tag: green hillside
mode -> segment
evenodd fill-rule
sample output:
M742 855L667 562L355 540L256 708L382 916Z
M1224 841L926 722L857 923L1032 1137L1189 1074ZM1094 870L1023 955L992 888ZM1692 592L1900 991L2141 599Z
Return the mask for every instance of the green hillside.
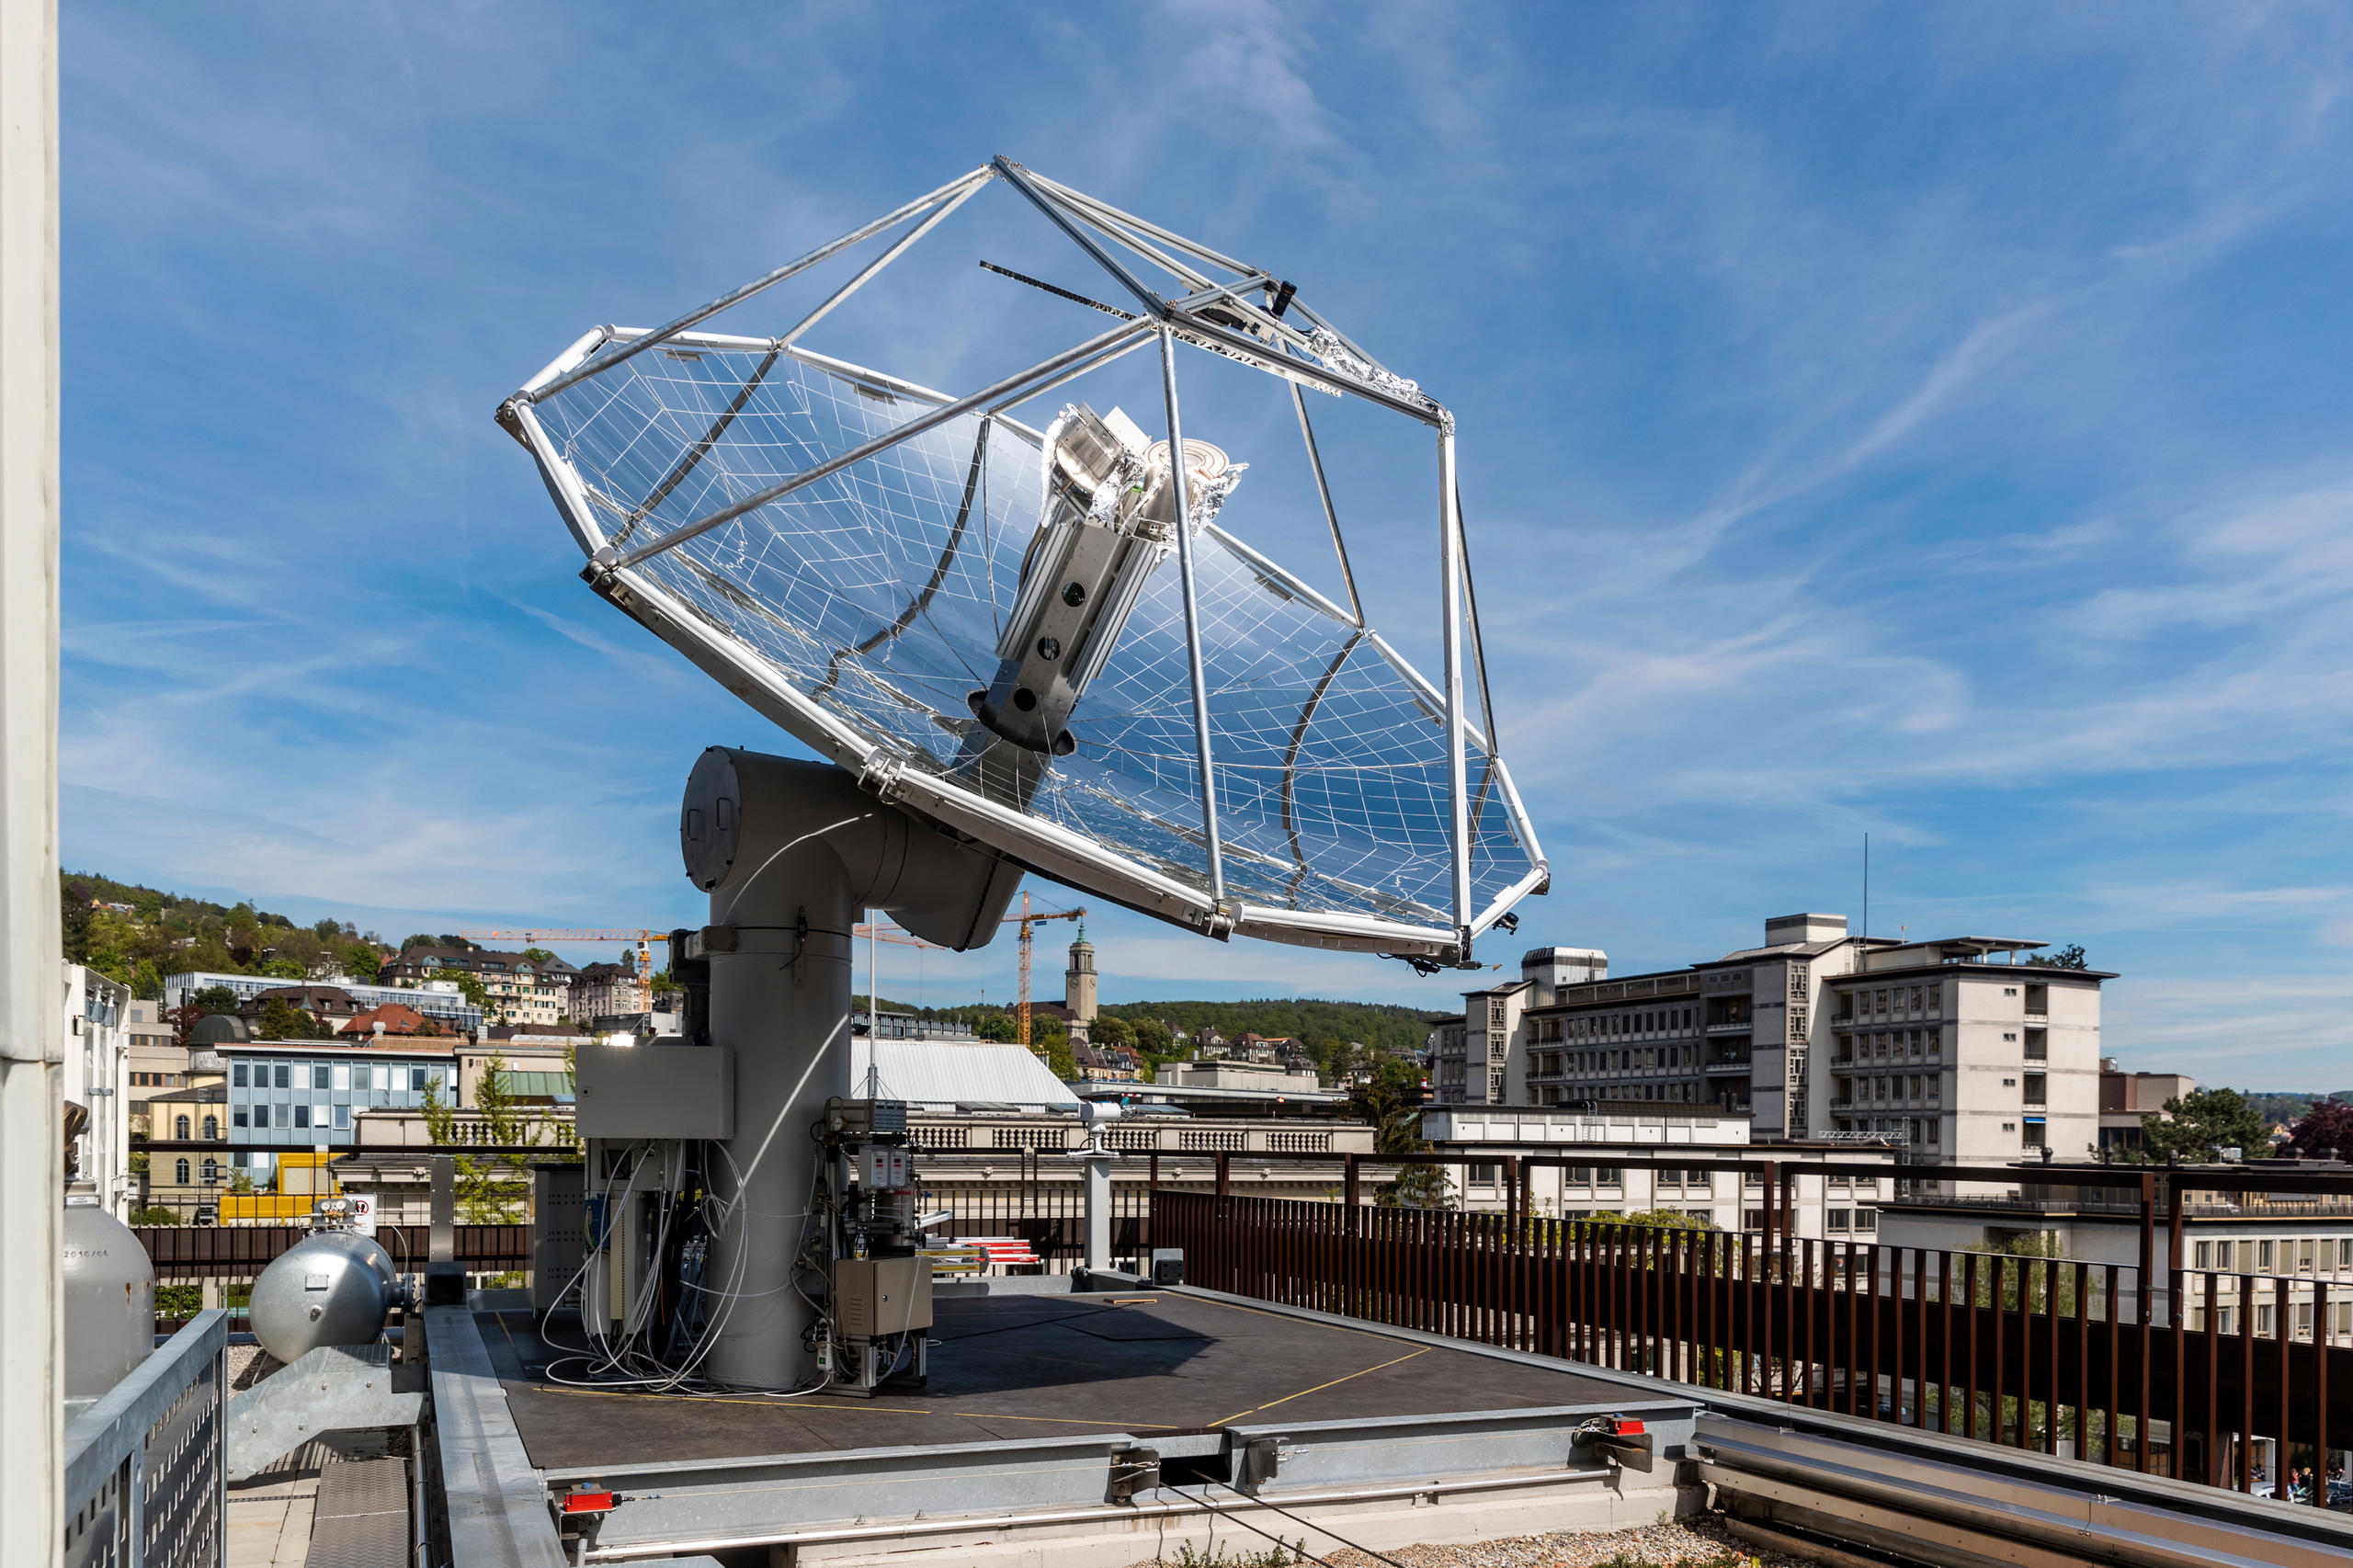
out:
M164 974L190 971L266 974L299 980L322 964L371 978L386 944L374 932L362 933L348 922L324 919L310 926L297 926L290 918L243 903L226 906L88 872L68 871L62 875L63 955L131 986L139 999L160 999Z

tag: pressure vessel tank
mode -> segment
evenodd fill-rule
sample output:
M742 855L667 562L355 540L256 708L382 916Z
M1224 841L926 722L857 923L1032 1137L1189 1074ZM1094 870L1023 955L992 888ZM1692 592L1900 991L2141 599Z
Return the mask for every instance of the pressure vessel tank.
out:
M368 1252L355 1249L348 1243L367 1240L346 1233L322 1232L306 1238L271 1263L256 1282L251 1300L251 1320L257 1340L278 1361L290 1364L315 1346L372 1344L382 1330L396 1290L387 1258L381 1267ZM381 1256L382 1249L369 1241L366 1245Z
M154 1328L154 1271L135 1233L104 1210L95 1193L78 1192L68 1196L63 1215L63 1299L66 1399L78 1403L101 1398L153 1352Z

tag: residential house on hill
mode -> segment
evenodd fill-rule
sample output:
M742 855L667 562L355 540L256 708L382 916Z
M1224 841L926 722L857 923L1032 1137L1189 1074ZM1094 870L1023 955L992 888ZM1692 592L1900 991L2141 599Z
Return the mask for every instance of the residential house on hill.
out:
M483 986L491 1023L552 1025L575 1016L571 992L577 969L559 959L534 960L524 953L420 945L409 948L381 968L381 979L393 986L419 986L460 971L474 974Z

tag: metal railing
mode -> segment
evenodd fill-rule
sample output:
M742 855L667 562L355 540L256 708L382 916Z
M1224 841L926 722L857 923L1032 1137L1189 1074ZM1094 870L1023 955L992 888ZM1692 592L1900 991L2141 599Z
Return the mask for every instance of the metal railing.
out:
M226 1562L225 1431L227 1319L217 1310L199 1316L71 1424L66 1435L65 1568L197 1568Z
M1621 1160L1621 1164L1762 1169L1763 1225L1739 1233L1534 1216L1527 1198L1530 1167L1565 1163L1551 1153L1503 1155L1503 1187L1518 1195L1503 1214L1359 1206L1355 1175L1341 1204L1161 1190L1148 1216L1151 1245L1183 1249L1188 1282L1245 1296L1550 1355L1947 1434L2313 1504L2353 1506L2353 1489L2327 1473L2353 1443L2353 1353L2348 1286L2315 1277L2211 1276L2183 1267L2180 1190L2160 1191L2159 1172L2066 1171L2066 1182L2131 1190L2140 1223L2139 1266L1799 1237L1790 1234L1790 1181L1824 1167L1790 1161ZM1889 1164L1884 1170L1849 1165L1841 1174L1938 1180L2031 1179L2026 1171ZM2353 1176L2244 1177L2248 1187L2353 1190ZM2179 1186L2205 1191L2242 1178L2183 1171ZM1453 1153L1405 1157L1410 1162L1461 1165Z

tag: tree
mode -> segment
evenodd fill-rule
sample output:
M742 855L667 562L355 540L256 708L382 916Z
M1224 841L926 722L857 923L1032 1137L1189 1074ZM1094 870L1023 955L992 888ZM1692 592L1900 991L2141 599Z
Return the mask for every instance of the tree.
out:
M233 988L225 984L216 984L199 989L191 998L193 1004L203 1008L206 1015L230 1014L239 1011L239 999Z
M1421 1153L1427 1146L1419 1131L1420 1108L1415 1094L1418 1087L1418 1076L1404 1062L1392 1061L1382 1062L1367 1084L1353 1086L1350 1091L1351 1117L1374 1128L1374 1153L1383 1154Z
M374 947L363 944L348 947L344 950L343 960L345 970L356 979L370 983L378 983L381 976L381 956Z
M70 963L85 963L90 956L95 912L95 900L88 888L80 881L66 879L61 872L61 908L63 957Z
M537 947L530 947L522 950L522 956L536 966L543 966L555 960L556 955L551 950Z
M1173 1054L1175 1049L1173 1036L1167 1026L1157 1019L1144 1018L1134 1021L1133 1028L1136 1047L1146 1056L1157 1062Z
M2289 1142L2279 1150L2280 1154L2304 1158L2323 1157L2323 1150L2340 1162L2353 1161L2353 1101L2334 1096L2314 1105L2292 1126Z
M517 1106L506 1087L506 1065L503 1055L492 1054L476 1086L474 1110L478 1119L470 1146L489 1146L489 1153L455 1154L456 1199L465 1222L480 1224L520 1223L529 1214L529 1164L519 1151L543 1143L546 1130ZM432 1142L438 1147L458 1145L457 1109L441 1099L438 1076L430 1079L420 1109Z
M2268 1130L2239 1093L2229 1088L2199 1089L2187 1096L2167 1098L2161 1113L2143 1117L2143 1149L2149 1158L2162 1160L2174 1153L2188 1161L2207 1162L2219 1158L2222 1148L2241 1149L2244 1157L2260 1157L2268 1152Z
M1080 1076L1066 1028L1058 1019L1049 1019L1033 1014L1031 1051L1044 1060L1057 1077L1064 1081L1074 1081Z
M1002 1011L992 1011L982 1016L972 1026L978 1038L994 1042L1011 1042L1017 1037L1017 1027L1015 1019Z
M333 1037L332 1030L306 1011L294 1006L283 997L270 997L265 1000L256 1025L256 1034L258 1039L278 1040L327 1039Z
M471 1005L483 1011L486 1023L502 1025L506 1021L504 1010L494 1005L480 976L470 971L444 965L430 971L435 981L445 981L454 984L460 993Z
M2086 970L2089 966L2085 951L2080 944L2072 944L2063 948L2047 950L2032 958L2029 962L2040 967L2076 970Z
M1102 1017L1096 1020L1090 1031L1091 1042L1098 1046L1108 1048L1133 1048L1137 1043L1138 1036L1135 1028L1126 1020L1116 1017Z
M413 934L403 938L401 945L402 951L418 948L429 948L443 945L431 934Z
M188 1049L190 1045L190 1037L196 1024L211 1014L205 1006L192 1003L169 1010L165 1018L173 1027L175 1044L177 1048Z

